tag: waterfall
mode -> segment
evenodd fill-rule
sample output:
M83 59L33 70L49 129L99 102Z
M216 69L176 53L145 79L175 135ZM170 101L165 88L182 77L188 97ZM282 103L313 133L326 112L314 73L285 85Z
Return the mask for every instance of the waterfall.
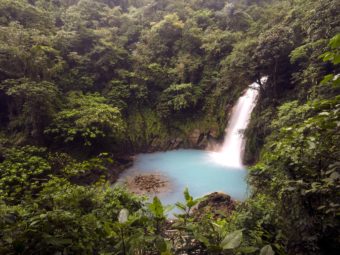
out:
M223 144L218 152L212 152L211 155L214 161L227 166L236 167L243 167L242 160L244 149L244 143L243 132L246 128L249 122L251 114L256 104L258 93L259 88L259 84L253 82L246 91L238 100L232 111L229 121L228 125L225 131L225 138ZM260 82L265 82L267 78L262 78Z

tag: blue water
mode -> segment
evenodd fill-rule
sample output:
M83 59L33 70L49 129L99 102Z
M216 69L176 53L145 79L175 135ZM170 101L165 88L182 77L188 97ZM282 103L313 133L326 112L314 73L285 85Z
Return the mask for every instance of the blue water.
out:
M164 204L173 204L179 201L184 201L183 195L183 191L187 186L191 194L195 197L200 197L215 191L227 193L233 198L239 200L243 200L246 196L247 187L245 179L246 175L246 170L242 168L229 167L219 163L211 156L211 152L196 150L174 150L176 151L159 152L147 154L139 154L136 158L133 166L129 169L125 171L121 177L122 180L127 176L133 175L137 173L158 173L167 176L171 183L170 191L162 194L157 194Z

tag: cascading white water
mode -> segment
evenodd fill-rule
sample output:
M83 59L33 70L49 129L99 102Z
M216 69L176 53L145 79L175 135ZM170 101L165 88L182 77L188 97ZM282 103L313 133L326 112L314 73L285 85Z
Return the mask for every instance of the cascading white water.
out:
M232 111L228 126L225 131L226 133L225 139L220 151L211 153L213 160L218 162L224 165L234 167L243 167L242 159L244 148L244 141L242 133L246 128L249 122L251 114L256 104L258 94L259 84L253 82L249 87L243 96L240 97L237 103L234 107ZM267 78L262 78L260 82L265 82Z

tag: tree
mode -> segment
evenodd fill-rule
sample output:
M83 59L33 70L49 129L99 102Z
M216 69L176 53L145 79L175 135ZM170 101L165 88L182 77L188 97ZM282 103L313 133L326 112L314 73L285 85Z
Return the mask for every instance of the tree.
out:
M286 79L289 79L289 77L283 77L290 64L289 59L289 54L292 50L294 46L294 34L292 30L288 28L280 26L277 26L268 31L261 36L259 42L252 60L255 64L255 71L257 75L257 81L260 81L261 78L266 76L269 78L268 81L273 91L274 96L278 96L279 90L280 92L279 84L284 84Z
M283 222L277 226L286 233L288 251L296 253L335 254L337 242L333 237L338 235L339 224L335 217L340 205L333 194L339 194L340 190L338 185L340 178L338 166L339 148L339 128L337 124L339 120L339 98L336 91L339 86L339 79L332 74L326 76L316 94L305 103L300 103L296 101L287 102L279 107L277 117L272 121L271 126L273 131L268 138L259 162L253 169L251 173L251 184L257 186L257 193L263 193L272 198L276 198L276 204L280 206L278 212ZM338 63L339 57L340 37L336 36L331 40L330 45L332 52L327 52L321 57L332 61L334 65ZM322 87L327 87L327 93L324 94Z
M252 60L252 56L254 56L256 48L258 44L258 40L246 38L235 44L231 53L221 62L222 68L221 72L223 80L228 80L230 84L234 84L241 87L247 86L259 78L261 78L259 74L257 78L256 69L257 63Z
M14 132L23 132L29 138L31 137L35 139L41 140L43 135L43 130L48 124L56 110L59 95L59 91L53 83L45 81L38 82L28 79L22 78L24 79L12 80L6 80L0 84L0 90L5 92L9 119L9 128Z
M45 79L49 80L54 77L62 71L64 66L64 62L60 55L59 51L52 47L52 43L53 41L49 36L38 30L25 28L16 22L11 22L7 27L0 27L0 79L19 78L23 76L38 80Z
M29 1L23 0L18 0L14 1L10 0L4 0L0 2L0 25L7 25L14 21L16 21L20 24L26 28L36 28L44 30L48 30L53 28L53 18L50 17L50 13L44 11L44 10L37 8L29 3Z
M173 84L162 93L161 100L158 106L158 108L162 117L166 117L174 113L182 112L193 107L197 104L201 92L199 87L195 87L192 83L185 83L183 84Z
M147 54L152 62L159 63L163 65L169 62L169 58L174 55L177 50L176 45L176 41L181 38L182 31L184 24L180 19L177 14L168 14L160 22L153 24L149 32L143 38L146 46L147 46L146 52L143 54ZM141 47L140 50L144 50Z
M99 139L104 138L118 138L122 133L124 129L124 123L120 112L118 108L107 104L106 99L98 94L87 94L85 95L79 92L72 92L68 94L67 102L68 100L67 108L57 113L51 125L46 129L46 133L51 135L65 143L74 143L81 145L90 146Z

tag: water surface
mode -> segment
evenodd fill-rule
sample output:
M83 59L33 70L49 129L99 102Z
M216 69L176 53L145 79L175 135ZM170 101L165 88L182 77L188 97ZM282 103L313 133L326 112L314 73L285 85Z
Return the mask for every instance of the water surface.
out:
M134 165L123 173L120 179L123 181L125 177L133 175L137 173L143 174L148 173L159 173L169 177L171 184L170 191L162 194L157 194L164 204L173 204L178 201L183 201L184 199L182 194L185 187L188 187L191 194L195 197L199 197L217 191L223 192L229 194L233 199L241 200L245 199L247 187L245 179L246 175L246 169L234 167L229 167L216 161L214 157L214 153L200 150L174 150L176 151L159 152L147 154L141 154L137 155Z
M228 194L234 199L241 200L245 199L247 187L245 179L246 175L246 171L243 166L242 161L244 146L244 138L241 134L247 126L249 122L251 114L256 103L258 95L258 84L253 83L238 100L232 111L226 131L226 135L223 144L218 152L212 152L196 150L180 150L137 155L133 167L129 169L122 175L121 179L137 174L155 173L163 175L169 178L171 184L170 191L164 192L160 194L153 194L159 196L163 203L168 204L173 204L178 201L183 201L183 191L187 186L194 197L200 197L213 192L223 192ZM266 83L266 77L263 77L261 83Z

